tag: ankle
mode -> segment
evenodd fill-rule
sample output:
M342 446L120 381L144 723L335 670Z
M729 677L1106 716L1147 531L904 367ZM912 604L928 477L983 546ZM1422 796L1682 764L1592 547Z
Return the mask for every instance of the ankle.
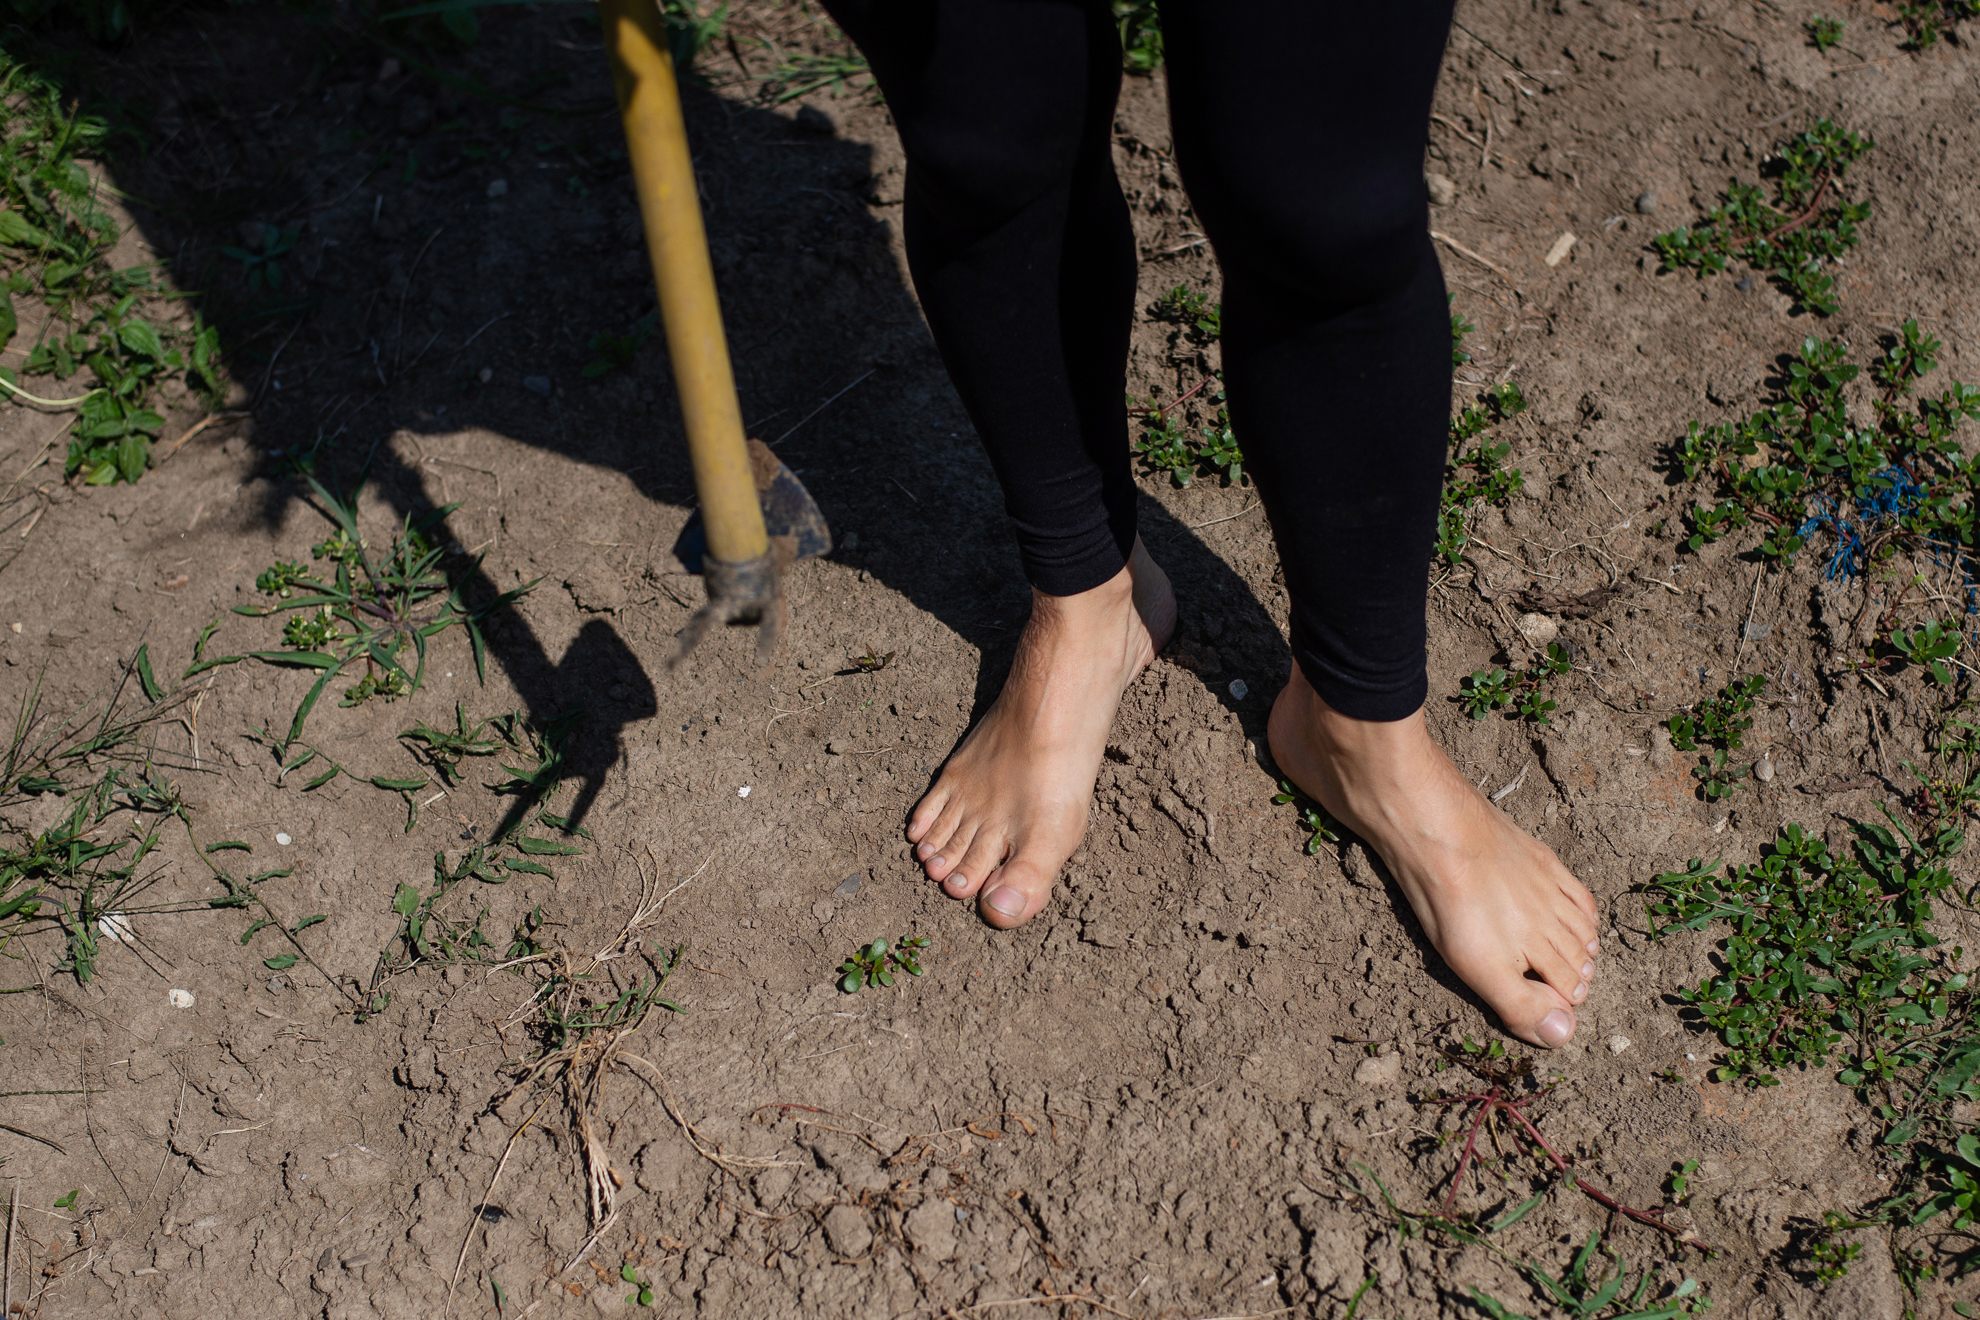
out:
M1336 764L1352 764L1366 767L1407 765L1418 761L1424 754L1435 750L1421 709L1400 720L1382 721L1358 719L1338 712L1312 687L1295 661L1290 680L1275 705L1273 725L1283 725L1286 733L1294 732L1314 750Z

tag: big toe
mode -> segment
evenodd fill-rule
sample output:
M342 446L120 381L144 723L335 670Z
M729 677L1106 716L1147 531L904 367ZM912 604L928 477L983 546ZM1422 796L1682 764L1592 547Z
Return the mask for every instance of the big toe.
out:
M1038 913L1047 902L1057 867L1048 868L1035 859L1020 853L988 877L983 883L979 900L981 915L994 927L1009 929L1022 925Z
M1553 1049L1566 1045L1576 1028L1576 1016L1573 1005L1560 993L1544 982L1521 975L1509 977L1501 984L1477 987L1509 1032L1531 1044Z

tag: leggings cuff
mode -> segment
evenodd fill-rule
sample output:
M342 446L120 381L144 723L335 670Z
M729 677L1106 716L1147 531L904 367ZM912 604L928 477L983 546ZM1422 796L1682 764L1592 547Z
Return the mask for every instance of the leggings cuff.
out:
M1020 533L1020 553L1027 580L1039 593L1055 596L1071 596L1096 588L1119 574L1129 561L1137 535L1135 510L1131 503L1123 510L1110 510L1107 522L1073 539L1058 539L1046 546Z
M1351 719L1375 722L1393 722L1408 718L1424 706L1428 692L1427 674L1421 668L1400 683L1385 685L1371 684L1364 680L1354 680L1329 670L1314 657L1302 655L1298 658L1301 669L1309 684L1332 710Z

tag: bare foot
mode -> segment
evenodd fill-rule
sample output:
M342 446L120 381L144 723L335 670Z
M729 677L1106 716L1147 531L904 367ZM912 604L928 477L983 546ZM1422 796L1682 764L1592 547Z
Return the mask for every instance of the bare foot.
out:
M1377 851L1409 901L1430 940L1454 972L1487 1002L1511 1033L1535 1045L1562 1047L1575 1029L1575 1007L1585 999L1594 973L1598 910L1592 897L1547 847L1526 834L1468 782L1431 738L1421 711L1396 723L1351 720L1330 709L1294 665L1293 677L1274 705L1267 730L1278 768Z
M1018 927L1044 907L1053 881L1083 838L1098 770L1122 692L1166 642L1175 622L1174 598L1166 578L1138 540L1128 566L1102 586L1067 598L1038 594L1004 687L992 707L962 741L910 818L908 836L926 872L957 900L977 895L982 916L996 927Z

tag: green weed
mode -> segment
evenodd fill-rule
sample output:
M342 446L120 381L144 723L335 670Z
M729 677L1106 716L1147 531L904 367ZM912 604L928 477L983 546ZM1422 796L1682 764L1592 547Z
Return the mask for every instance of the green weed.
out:
M1489 439L1490 430L1528 408L1518 384L1506 382L1482 394L1476 403L1463 409L1450 425L1451 459L1446 471L1439 512L1436 554L1446 565L1454 567L1462 560L1477 509L1486 505L1502 507L1523 488L1523 472L1504 463L1511 444Z
M1150 311L1156 320L1179 326L1190 342L1200 345L1216 342L1221 336L1221 303L1210 301L1207 295L1178 283L1156 301Z
M1929 621L1911 628L1894 628L1888 636L1888 646L1893 657L1902 662L1926 670L1937 685L1948 686L1954 682L1953 666L1965 638L1958 620L1944 621Z
M1705 756L1692 772L1700 782L1700 792L1707 801L1716 801L1729 795L1748 771L1731 766L1729 756L1742 748L1744 735L1752 727L1754 703L1766 686L1766 676L1755 675L1732 679L1711 697L1671 716L1666 723L1675 750L1687 752L1704 750Z
M917 977L925 970L921 960L929 942L926 937L911 937L903 935L891 945L883 938L861 947L839 966L838 988L847 994L871 987L890 988L894 983L893 971L898 970Z
M1761 185L1735 181L1701 223L1655 236L1650 243L1664 271L1691 270L1699 277L1724 271L1736 259L1769 277L1794 300L1795 308L1827 316L1837 310L1833 278L1826 269L1857 244L1857 227L1870 217L1870 203L1845 196L1842 183L1849 167L1872 148L1871 140L1824 119L1781 145L1767 163L1774 182L1772 199Z
M1838 852L1797 824L1786 824L1759 862L1743 865L1693 860L1684 871L1659 874L1650 884L1648 906L1653 936L1729 923L1714 971L1679 995L1724 1047L1713 1076L1756 1086L1772 1085L1783 1068L1841 1066L1838 1077L1851 1087L1890 1081L1937 1056L1936 1040L1965 996L1967 976L1953 967L1961 955L1946 956L1927 927L1934 901L1955 883L1946 861L1961 843L1957 830L1943 829L1923 847L1904 829L1854 821L1852 847ZM1980 1041L1975 1041L1975 1069L1980 1071Z
M1832 17L1818 16L1806 22L1805 28L1815 49L1822 51L1826 51L1839 44L1846 27L1842 21Z
M1495 711L1504 711L1508 716L1536 725L1547 725L1558 704L1548 693L1554 680L1572 671L1571 653L1560 642L1552 642L1545 651L1517 675L1500 666L1475 671L1461 681L1457 703L1471 719L1482 720Z
M1122 45L1124 69L1133 74L1148 75L1157 70L1163 62L1163 37L1155 0L1112 0L1112 11Z
M484 620L528 591L534 582L509 590L484 605L467 604L442 567L447 548L432 543L429 532L457 506L447 505L419 519L406 518L381 556L374 553L359 529L355 500L338 498L312 476L308 481L336 532L313 548L311 557L329 572L280 560L257 577L256 588L273 601L265 606L234 606L235 613L253 617L285 616L284 649L196 659L187 676L210 667L253 659L272 665L311 670L318 675L294 713L283 747L296 743L321 696L341 673L363 667L353 686L345 690L341 704L349 707L374 698L389 700L419 689L424 679L429 639L457 625L467 633L478 679L485 681Z
M1971 558L1980 548L1974 505L1980 462L1963 454L1956 433L1965 421L1980 417L1980 390L1953 380L1933 395L1917 394L1919 380L1936 368L1940 342L1908 319L1873 362L1867 410L1853 410L1851 396L1861 372L1841 343L1808 337L1785 363L1776 390L1763 407L1743 419L1706 426L1694 421L1670 454L1670 465L1685 481L1708 481L1712 502L1695 503L1687 516L1690 550L1749 527L1764 529L1755 550L1763 561L1785 566L1817 535L1829 543L1828 576L1854 576L1902 551L1936 549Z
M118 237L118 224L101 197L102 187L82 162L105 151L111 133L105 121L65 108L57 85L0 52L0 99L9 110L0 129L0 348L7 348L19 332L24 308L37 327L18 370L0 367L0 391L18 403L74 414L64 472L90 486L138 480L150 464L152 446L166 423L157 403L169 385L186 386L212 399L220 390L217 334L195 315L184 326L171 320L149 268L114 269L107 259ZM34 377L59 383L54 387L22 384Z
M1936 45L1947 26L1961 20L1980 16L1980 0L1903 0L1898 6L1898 21L1905 31L1904 49L1924 51Z
M1278 781L1278 791L1271 800L1276 805L1294 805L1296 812L1299 829L1307 835L1303 850L1309 855L1317 854L1324 846L1341 843L1340 825L1326 810L1306 797L1286 779Z
M1450 317L1451 341L1451 364L1453 369L1471 361L1471 355L1463 349L1463 345L1466 338L1477 328L1461 315L1452 310ZM1454 295L1448 295L1447 301L1454 300Z

